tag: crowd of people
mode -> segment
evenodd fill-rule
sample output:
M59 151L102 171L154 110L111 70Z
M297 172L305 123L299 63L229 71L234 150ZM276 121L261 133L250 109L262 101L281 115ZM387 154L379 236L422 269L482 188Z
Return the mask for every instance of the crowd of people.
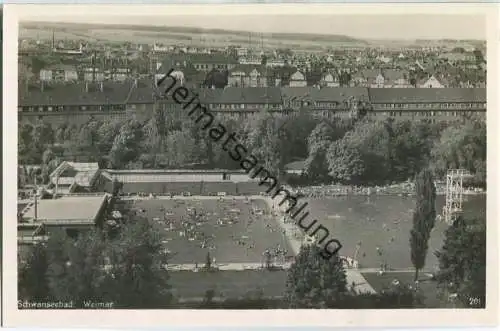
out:
M241 210L237 208L236 198L220 197L216 201L218 212L211 212L201 209L196 200L174 199L174 205L169 208L163 204L159 207L160 216L152 219L169 232L186 241L195 242L199 249L206 250L211 257L212 261L215 267L216 238L214 233L207 229L207 225L215 227L230 227L242 222L240 218ZM248 216L246 215L241 233L233 233L229 235L235 246L243 248L248 257L251 253L262 254L262 266L276 265L284 263L288 256L288 251L279 243L272 243L261 252L254 251L263 248L258 246L252 235L252 226L257 222L261 222L263 228L271 233L282 231L279 225L274 222L272 217L265 210L252 204L253 198L245 197L244 203L251 205ZM136 212L148 217L146 208L139 208ZM186 212L176 217L174 209L184 209ZM179 253L168 251L171 256Z

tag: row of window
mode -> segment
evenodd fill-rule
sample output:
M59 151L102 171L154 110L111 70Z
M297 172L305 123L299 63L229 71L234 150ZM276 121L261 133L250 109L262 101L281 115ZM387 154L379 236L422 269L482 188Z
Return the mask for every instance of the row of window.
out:
M384 112L376 113L384 116L399 117L397 116L428 117L453 117L466 116L470 116L476 113L470 111L466 112L460 111L445 111L431 112L427 111L419 112L404 112L398 111L400 112Z
M228 110L233 109L231 110L244 109L270 109L280 107L280 105L278 104L210 104L208 109L219 110Z
M199 70L215 68L220 69L228 69L229 67L229 65L225 64L194 64L194 67Z
M381 104L375 106L375 110L390 109L464 109L471 109L486 108L486 103L455 103L449 104L443 103L441 104L435 103L433 104ZM18 111L27 112L47 112L55 111L59 112L66 111L86 111L88 110L103 111L125 110L126 105L109 105L89 106L84 105L80 106L26 106L18 107ZM264 109L282 109L281 105L277 104L210 104L208 109L217 110ZM348 107L343 103L318 103L317 108L338 109L345 109ZM127 106L131 109L136 109L136 105L132 104ZM165 107L166 111L167 110L173 107ZM174 109L177 105L173 105ZM309 104L305 103L306 107ZM427 111L424 113L431 113Z
M483 108L486 108L486 103L482 102L478 102L474 103L397 103L377 104L373 104L375 109L382 109L386 108L393 109L420 109L418 108L427 109L444 109L448 108L455 109ZM339 108L343 108L347 107L347 104L343 102L305 102L295 101L289 103L293 107L308 106L313 105L316 107L323 107L333 109Z
M18 107L18 112L53 112L76 111L120 111L125 110L125 105L101 105L97 106L36 106L38 107L30 106L26 106Z
M386 108L403 108L407 109L412 108L416 109L420 108L425 109L444 109L448 108L457 109L480 108L486 108L486 103L481 103L477 102L475 103L402 103L374 104L375 108L381 109Z

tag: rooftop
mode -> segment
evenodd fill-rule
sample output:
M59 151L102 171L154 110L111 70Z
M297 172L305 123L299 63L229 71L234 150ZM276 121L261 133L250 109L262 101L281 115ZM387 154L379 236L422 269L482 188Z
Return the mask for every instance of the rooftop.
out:
M486 102L486 88L397 88L393 89L383 88L369 88L370 100L373 103L413 102L439 102L443 103L450 102L471 102Z
M43 199L37 200L37 223L53 223L72 222L76 223L85 222L94 222L95 219L99 210L107 196L104 194L101 196L65 196L58 199ZM33 220L35 215L34 208L34 203L30 203L32 204L26 208L23 217L24 219Z
M52 183L56 184L56 182L60 185L71 184L75 183L81 186L86 187L90 187L94 178L98 172L99 168L98 163L87 163L73 162L63 161L50 175Z
M289 87L287 88L282 88L283 99L288 100L293 100L298 99L309 100L319 102L342 102L348 100L349 97L364 98L362 97L369 98L368 89L359 87L341 87L335 88L327 87L319 89L314 87Z
M19 94L18 100L19 106L50 106L65 105L69 106L90 105L123 104L126 102L130 89L130 84L125 83L105 82L102 85L94 83L54 84L26 85L21 83L18 90Z

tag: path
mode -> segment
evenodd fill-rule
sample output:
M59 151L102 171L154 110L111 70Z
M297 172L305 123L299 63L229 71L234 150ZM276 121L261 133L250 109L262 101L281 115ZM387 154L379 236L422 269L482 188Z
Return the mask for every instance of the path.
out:
M204 196L194 195L192 196L157 196L153 198L148 197L130 196L123 196L119 198L124 201L137 200L221 200L219 199L228 200L241 200L254 199L266 200L271 198L259 195L243 196Z
M218 270L225 271L230 270L234 271L253 270L260 270L264 268L262 263L218 263L212 266L217 267ZM205 265L201 264L170 264L166 266L167 270L179 271L183 270L184 271L192 271L196 269L196 267L201 268ZM280 266L284 269L288 269L291 265L290 263L286 263L281 265L275 265Z
M352 290L356 291L358 293L376 293L372 286L371 286L357 269L346 269L346 279L348 286ZM297 226L293 223L284 223L284 217L285 213L281 212L280 215L275 217L277 222L285 232L286 236L293 251L295 256L299 253L302 243L293 235L297 230ZM277 201L273 200L274 199L264 197L269 206L271 210L280 210L280 208Z

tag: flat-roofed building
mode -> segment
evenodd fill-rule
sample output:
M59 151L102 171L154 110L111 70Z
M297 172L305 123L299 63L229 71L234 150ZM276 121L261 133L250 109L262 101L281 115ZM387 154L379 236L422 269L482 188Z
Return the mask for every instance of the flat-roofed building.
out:
M151 194L180 194L188 192L194 195L209 195L224 191L228 194L257 194L265 191L267 186L258 185L260 180L259 178L251 178L244 170L190 170L186 169L174 170L153 170L146 169L142 170L103 170L100 176L107 180L102 189L111 193L113 186L113 181L116 180L121 183L121 192L127 194L136 194L140 193Z
M32 244L37 242L46 240L52 231L57 230L65 231L69 236L76 237L80 231L88 230L96 226L101 226L104 219L111 195L102 193L97 193L92 195L72 196L66 196L56 199L38 199L35 207L35 202L31 201L19 214L18 225L18 244Z

